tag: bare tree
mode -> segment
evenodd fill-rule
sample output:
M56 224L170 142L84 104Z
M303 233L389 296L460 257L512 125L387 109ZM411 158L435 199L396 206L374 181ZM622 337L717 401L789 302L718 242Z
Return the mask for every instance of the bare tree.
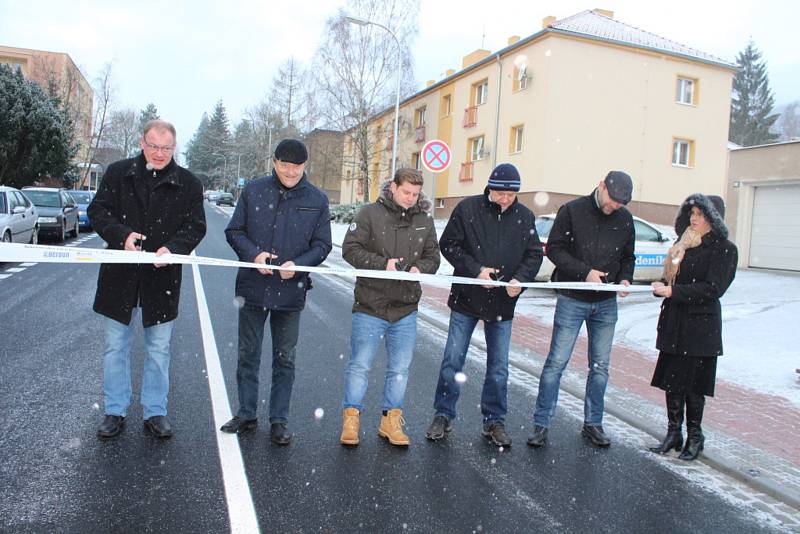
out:
M114 91L112 73L113 65L113 61L109 61L104 66L95 81L95 93L97 97L95 104L95 108L94 131L92 137L94 146L87 152L84 164L84 172L83 181L88 178L91 168L91 163L97 150L101 143L107 124L107 118L110 114Z
M403 93L413 92L413 66L410 45L418 30L417 16L419 11L419 0L349 0L346 8L327 20L324 37L314 59L314 79L322 118L328 126L348 133L352 139L358 173L364 185L365 201L369 201L370 164L380 147L373 143L369 132L370 120L376 113L392 106L396 91L395 78L399 62L402 66L403 79L407 80ZM400 47L386 30L372 26L355 27L345 19L346 14L381 24L389 28L399 41ZM386 171L387 166L379 168L379 174Z
M102 141L103 146L117 149L124 158L132 157L138 151L138 140L141 133L138 127L138 115L135 109L128 107L121 109L111 111L108 123L105 137Z
M787 141L796 139L800 139L800 101L795 101L786 105L780 111L780 115L773 128L774 132L780 135L781 141Z

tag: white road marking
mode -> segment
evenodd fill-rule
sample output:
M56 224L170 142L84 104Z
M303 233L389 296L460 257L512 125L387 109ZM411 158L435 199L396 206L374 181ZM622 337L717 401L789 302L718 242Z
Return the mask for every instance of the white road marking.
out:
M4 271L11 273L16 273L24 271L26 269L23 267L18 267L14 268L8 268Z
M8 278L12 276L13 275L7 274L0 274L0 280Z
M20 266L23 267L31 267L37 265L37 263L31 262L27 262L25 263L21 263Z
M248 533L259 532L257 517L244 466L237 436L216 430L216 435L230 524L231 533ZM192 269L198 306L198 313L200 322L215 429L217 429L231 418L231 411L214 334L203 286L198 265L193 265Z

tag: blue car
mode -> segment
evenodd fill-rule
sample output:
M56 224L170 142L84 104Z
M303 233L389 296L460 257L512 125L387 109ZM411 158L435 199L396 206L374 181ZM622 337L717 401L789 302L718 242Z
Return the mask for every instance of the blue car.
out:
M81 190L69 190L70 195L73 197L77 204L79 209L79 225L81 229L90 229L91 225L86 212L88 206L92 201L95 195L95 191Z

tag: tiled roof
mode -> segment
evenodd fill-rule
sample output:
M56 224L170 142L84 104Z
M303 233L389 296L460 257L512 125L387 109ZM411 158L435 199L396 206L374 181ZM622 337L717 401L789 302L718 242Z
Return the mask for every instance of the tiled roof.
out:
M585 35L591 38L595 38L673 54L733 68L736 67L733 63L701 51L618 21L590 10L553 22L549 27L553 30Z

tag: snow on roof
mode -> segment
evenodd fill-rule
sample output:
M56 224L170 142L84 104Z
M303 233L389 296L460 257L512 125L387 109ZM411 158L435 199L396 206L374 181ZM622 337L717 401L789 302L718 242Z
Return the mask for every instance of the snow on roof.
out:
M735 68L735 64L725 60L690 47L618 21L590 10L587 10L554 22L548 27L553 30L585 35L591 37L664 52L731 68Z

